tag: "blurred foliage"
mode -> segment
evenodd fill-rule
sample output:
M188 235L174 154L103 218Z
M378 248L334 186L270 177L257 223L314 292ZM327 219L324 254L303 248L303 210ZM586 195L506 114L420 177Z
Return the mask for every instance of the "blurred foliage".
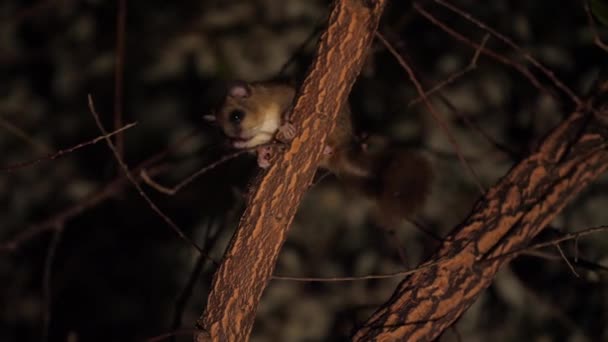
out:
M166 2L168 1L128 1L124 87L124 121L140 123L125 133L126 160L132 168L193 132L194 136L174 149L160 162L166 169L157 179L164 184L174 184L227 152L219 133L201 120L222 97L224 81L233 79L256 80L275 78L284 63L296 56L285 76L300 82L310 62L314 44L299 48L327 17L328 1L215 0ZM52 232L33 235L15 251L0 253L0 341L40 341L46 300L50 299L49 341L135 341L172 331L176 302L197 262L197 255L155 215L130 185L119 192L61 224L63 229L50 270L50 296L45 297L44 277ZM100 135L87 108L87 94L91 92L107 129L113 127L114 62L117 2L96 0L41 0L33 1L3 1L0 5L0 157L1 167L37 158ZM561 259L522 256L501 272L495 283L440 341L550 341L608 341L608 290L606 273L577 264L578 279ZM529 67L552 92L542 93L515 69L482 55L476 68L442 89L443 99L433 95L433 103L443 115L483 184L490 186L574 108L572 102L536 69ZM307 194L277 264L276 274L299 276L349 276L396 272L425 259L439 243L407 222L389 232L375 224L369 204L327 176ZM375 44L350 98L358 131L386 136L396 143L421 149L433 160L437 177L432 196L418 220L437 236L443 236L467 215L479 194L470 175L459 163L446 136L421 105L408 105L417 95L406 74L380 44ZM460 1L456 4L512 39L551 70L576 93L584 96L606 62L607 53L595 46L581 1ZM258 313L252 341L344 341L392 292L400 279L396 279L330 283L307 283L273 280L268 286ZM0 245L99 192L121 173L103 141L57 159L0 174ZM250 156L230 161L199 178L175 196L167 197L145 186L154 201L193 239L219 260L238 221L249 179L256 170ZM427 89L467 66L475 52L421 17L406 1L391 1L380 27L414 67ZM608 222L608 178L591 185L551 226L568 232ZM181 328L190 329L203 310L214 267L205 262L185 307ZM481 42L486 32L429 1L422 1L426 9L472 41ZM578 257L608 265L606 234L578 240ZM525 63L524 56L491 37L486 46L517 62ZM477 127L514 153L507 155L471 127ZM604 2L592 1L598 21L605 17ZM575 253L572 242L563 245L567 256ZM408 258L402 261L396 247ZM544 252L558 256L553 248Z

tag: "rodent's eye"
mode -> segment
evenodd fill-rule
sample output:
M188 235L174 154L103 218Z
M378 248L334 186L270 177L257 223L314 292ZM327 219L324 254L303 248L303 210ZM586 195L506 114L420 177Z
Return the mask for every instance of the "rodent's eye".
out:
M231 123L237 124L241 122L245 116L245 112L241 110L233 110L233 111L229 113L229 117L228 118Z

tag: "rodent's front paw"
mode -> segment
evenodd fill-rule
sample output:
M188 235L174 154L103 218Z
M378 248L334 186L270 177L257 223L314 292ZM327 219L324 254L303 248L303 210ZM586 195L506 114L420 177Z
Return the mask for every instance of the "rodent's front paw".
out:
M287 122L280 126L276 135L276 139L281 142L286 143L292 141L296 134L296 129L294 125L288 122Z
M273 151L272 146L262 146L257 149L257 163L260 168L266 169L271 166L271 162Z

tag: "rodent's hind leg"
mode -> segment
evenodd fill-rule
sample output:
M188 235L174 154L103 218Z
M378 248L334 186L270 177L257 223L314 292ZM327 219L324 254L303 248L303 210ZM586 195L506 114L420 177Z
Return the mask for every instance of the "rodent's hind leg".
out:
M326 145L323 150L323 155L325 156L329 156L333 155L334 151L334 148L332 146Z

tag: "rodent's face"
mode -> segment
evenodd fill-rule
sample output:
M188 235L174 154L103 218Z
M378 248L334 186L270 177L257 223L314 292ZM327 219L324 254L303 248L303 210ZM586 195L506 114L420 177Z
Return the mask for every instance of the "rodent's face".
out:
M274 136L281 123L281 111L279 105L263 94L259 94L256 88L246 84L237 84L230 88L224 103L217 113L215 119L224 132L232 141L233 148L250 148L270 142Z

